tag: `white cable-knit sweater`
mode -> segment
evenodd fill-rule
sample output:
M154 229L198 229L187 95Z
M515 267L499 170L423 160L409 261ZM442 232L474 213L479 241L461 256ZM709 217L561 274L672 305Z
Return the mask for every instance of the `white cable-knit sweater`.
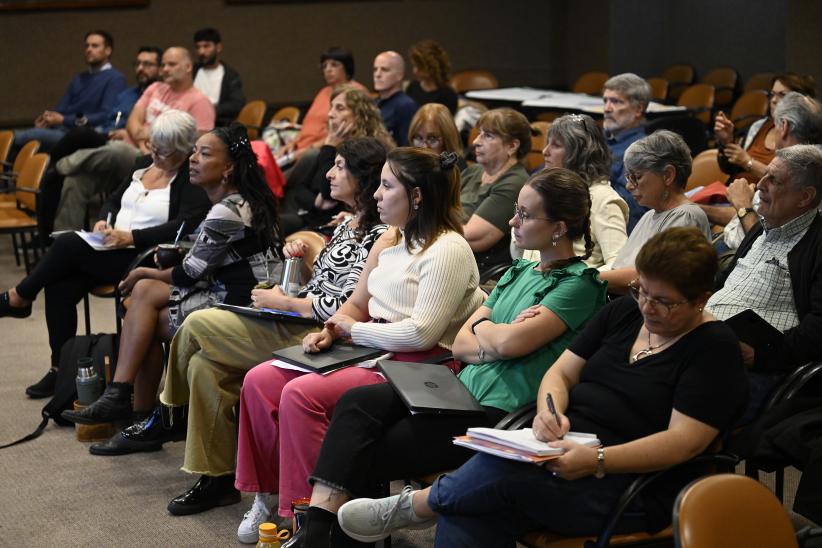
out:
M391 323L373 323L357 322L351 329L353 343L387 350L404 352L427 350L438 344L450 350L457 333L466 320L483 302L484 294L478 287L479 276L474 255L463 236L455 232L448 232L438 237L430 247L423 252L408 253L404 240L380 253L377 266L371 272L367 281L370 298L368 306L370 317L386 320Z

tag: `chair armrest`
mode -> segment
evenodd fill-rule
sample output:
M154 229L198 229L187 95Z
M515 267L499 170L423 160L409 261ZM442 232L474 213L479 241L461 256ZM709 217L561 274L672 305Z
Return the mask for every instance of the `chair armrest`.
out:
M479 284L481 285L501 274L511 267L512 263L511 261L507 261L507 262L496 264L489 266L483 270L480 274Z
M511 412L500 420L495 426L497 429L512 430L520 429L526 424L532 421L536 414L536 402L531 402Z
M822 361L816 362L809 362L797 368L785 378L777 388L765 406L765 410L769 409L778 404L793 398L809 382L822 372Z
M739 462L739 458L734 455L723 453L710 453L701 455L668 469L638 476L628 487L614 506L606 523L597 536L595 543L590 541L585 544L586 548L591 547L602 548L607 547L618 523L623 514L638 495L650 484L672 471L681 469L688 466L713 464L723 468L727 471L732 471Z
M822 527L812 527L808 526L799 530L796 534L796 538L800 548L804 548L809 540L818 538L822 538Z

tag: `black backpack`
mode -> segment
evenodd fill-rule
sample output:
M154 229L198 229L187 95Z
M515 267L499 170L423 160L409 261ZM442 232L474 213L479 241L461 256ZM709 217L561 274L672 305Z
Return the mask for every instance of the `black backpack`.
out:
M59 426L74 426L71 422L66 421L60 416L63 410L72 408L74 401L77 397L76 387L77 363L80 358L90 357L93 361L98 376L108 383L113 378L118 354L118 336L113 334L96 334L92 335L75 336L65 343L61 349L54 396L41 410L42 421L35 431L18 440L0 446L0 450L35 439L41 435L48 423L49 419L53 419Z

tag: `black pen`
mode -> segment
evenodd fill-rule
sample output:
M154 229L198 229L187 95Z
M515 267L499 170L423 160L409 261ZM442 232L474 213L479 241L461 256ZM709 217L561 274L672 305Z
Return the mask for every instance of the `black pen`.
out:
M555 420L558 427L561 427L560 423L554 402L550 392L546 394L546 402L549 410L553 416Z

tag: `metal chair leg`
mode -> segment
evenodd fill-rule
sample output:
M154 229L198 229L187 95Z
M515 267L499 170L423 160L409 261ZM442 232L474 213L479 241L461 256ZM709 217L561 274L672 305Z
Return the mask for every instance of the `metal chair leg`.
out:
M85 293L83 297L84 318L85 322L85 332L87 336L91 335L91 331L90 322L91 322L90 315L90 309L89 294Z
M11 235L13 245L13 249L15 258L16 266L21 266L20 257L20 251L18 246L17 241L16 233L12 232Z

